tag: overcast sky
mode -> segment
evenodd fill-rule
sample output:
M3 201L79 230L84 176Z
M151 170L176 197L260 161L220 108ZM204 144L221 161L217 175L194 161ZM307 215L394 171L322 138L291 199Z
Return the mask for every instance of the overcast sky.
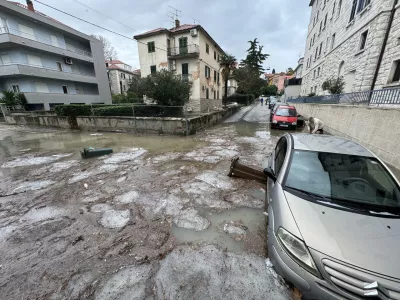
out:
M251 1L237 0L98 0L76 0L92 8L129 27L123 26L72 0L40 0L40 1L88 21L130 37L143 32L160 27L172 28L172 22L166 15L173 11L169 6L175 7L181 11L179 18L182 24L193 24L193 18L206 29L213 38L227 53L232 54L239 60L244 58L249 45L247 41L257 38L264 47L264 52L271 55L264 64L264 68L275 68L276 72L284 71L289 67L295 68L300 55L304 56L305 42L310 14L309 1L305 0L255 0ZM111 41L117 51L119 59L135 68L139 68L137 45L136 41L129 40L63 14L34 1L35 8L40 11L84 33L89 34L103 35ZM25 4L23 0L18 1Z

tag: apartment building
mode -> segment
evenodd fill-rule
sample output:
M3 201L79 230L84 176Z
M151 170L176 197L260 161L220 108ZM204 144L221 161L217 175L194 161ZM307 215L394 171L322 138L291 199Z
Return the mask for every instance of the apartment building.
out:
M273 85L277 86L278 90L279 91L283 91L285 88L285 81L294 77L292 75L288 75L284 72L280 72L282 73L269 74L269 73L264 74L265 79L267 80L269 85Z
M107 70L109 81L110 86L111 94L119 94L127 92L130 84L133 77L140 77L140 70L135 70L129 65L124 63L119 60L109 60L105 62Z
M11 90L24 93L31 109L48 110L59 104L81 103L111 103L111 98L104 58L102 44L98 40L73 29L35 10L31 1L27 0L27 6L19 3L0 0L0 90Z
M162 69L169 70L186 80L191 84L191 94L188 106L194 111L203 111L222 106L223 87L219 64L219 59L225 53L222 49L207 32L201 25L181 25L176 19L176 27L170 29L162 28L155 29L133 37L138 41L138 48L141 76L145 77Z
M344 92L350 92L367 91L373 89L400 87L400 18L399 5L397 0L311 0L310 5L312 9L306 44L303 72L302 89L302 96L313 92L319 95L327 93L322 90L322 84L327 78L343 76L345 83Z

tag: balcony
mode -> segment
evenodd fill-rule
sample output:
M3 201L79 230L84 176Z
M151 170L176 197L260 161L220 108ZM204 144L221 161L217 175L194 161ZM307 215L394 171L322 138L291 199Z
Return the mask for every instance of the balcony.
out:
M195 57L199 56L199 46L195 44L191 44L184 47L172 47L168 48L167 53L168 57L174 58L185 57Z
M0 65L0 76L13 76L20 75L40 77L47 78L65 80L69 80L79 82L96 83L96 78L94 73L82 72L71 72L61 71L57 69L50 68L36 65L17 63L9 63L11 64Z
M182 81L186 82L190 84L194 83L193 82L193 76L190 74L178 74L180 75L175 75L182 79Z
M38 47L32 44L32 47L41 49L44 45L51 46L55 47L61 50L66 50L75 54L88 58L92 58L92 53L84 49L81 49L67 43L66 44L63 40L61 44L58 40L52 40L40 37L14 29L7 27L0 27L0 36L5 35L10 35L19 37L30 40L30 41L39 43L43 45L42 47ZM10 37L8 40L1 39L1 43L8 42L20 43L29 46L29 44L27 44L23 41L16 39L15 40ZM68 54L62 53L66 56Z
M292 78L290 79L286 79L285 82L285 86L290 86L301 85L302 83L302 78Z

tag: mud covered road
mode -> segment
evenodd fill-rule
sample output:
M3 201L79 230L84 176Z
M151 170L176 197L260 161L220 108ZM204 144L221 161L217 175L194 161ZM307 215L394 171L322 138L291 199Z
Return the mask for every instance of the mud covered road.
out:
M138 136L122 133L99 133L60 131L47 129L0 125L0 299L103 299L292 299L292 292L277 276L266 257L265 224L263 212L265 188L262 184L226 177L232 156L240 155L242 162L261 168L267 155L274 146L281 132L270 132L267 124L269 111L266 106L258 106L244 109L224 123L192 137ZM113 155L85 160L80 159L79 150L85 146L114 148Z

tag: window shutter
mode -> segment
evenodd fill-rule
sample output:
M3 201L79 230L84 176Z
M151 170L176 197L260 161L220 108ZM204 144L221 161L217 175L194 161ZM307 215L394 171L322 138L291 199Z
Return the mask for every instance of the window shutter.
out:
M356 11L357 5L357 1L359 0L353 0L353 3L351 13L349 22L350 21L352 21L354 19Z

